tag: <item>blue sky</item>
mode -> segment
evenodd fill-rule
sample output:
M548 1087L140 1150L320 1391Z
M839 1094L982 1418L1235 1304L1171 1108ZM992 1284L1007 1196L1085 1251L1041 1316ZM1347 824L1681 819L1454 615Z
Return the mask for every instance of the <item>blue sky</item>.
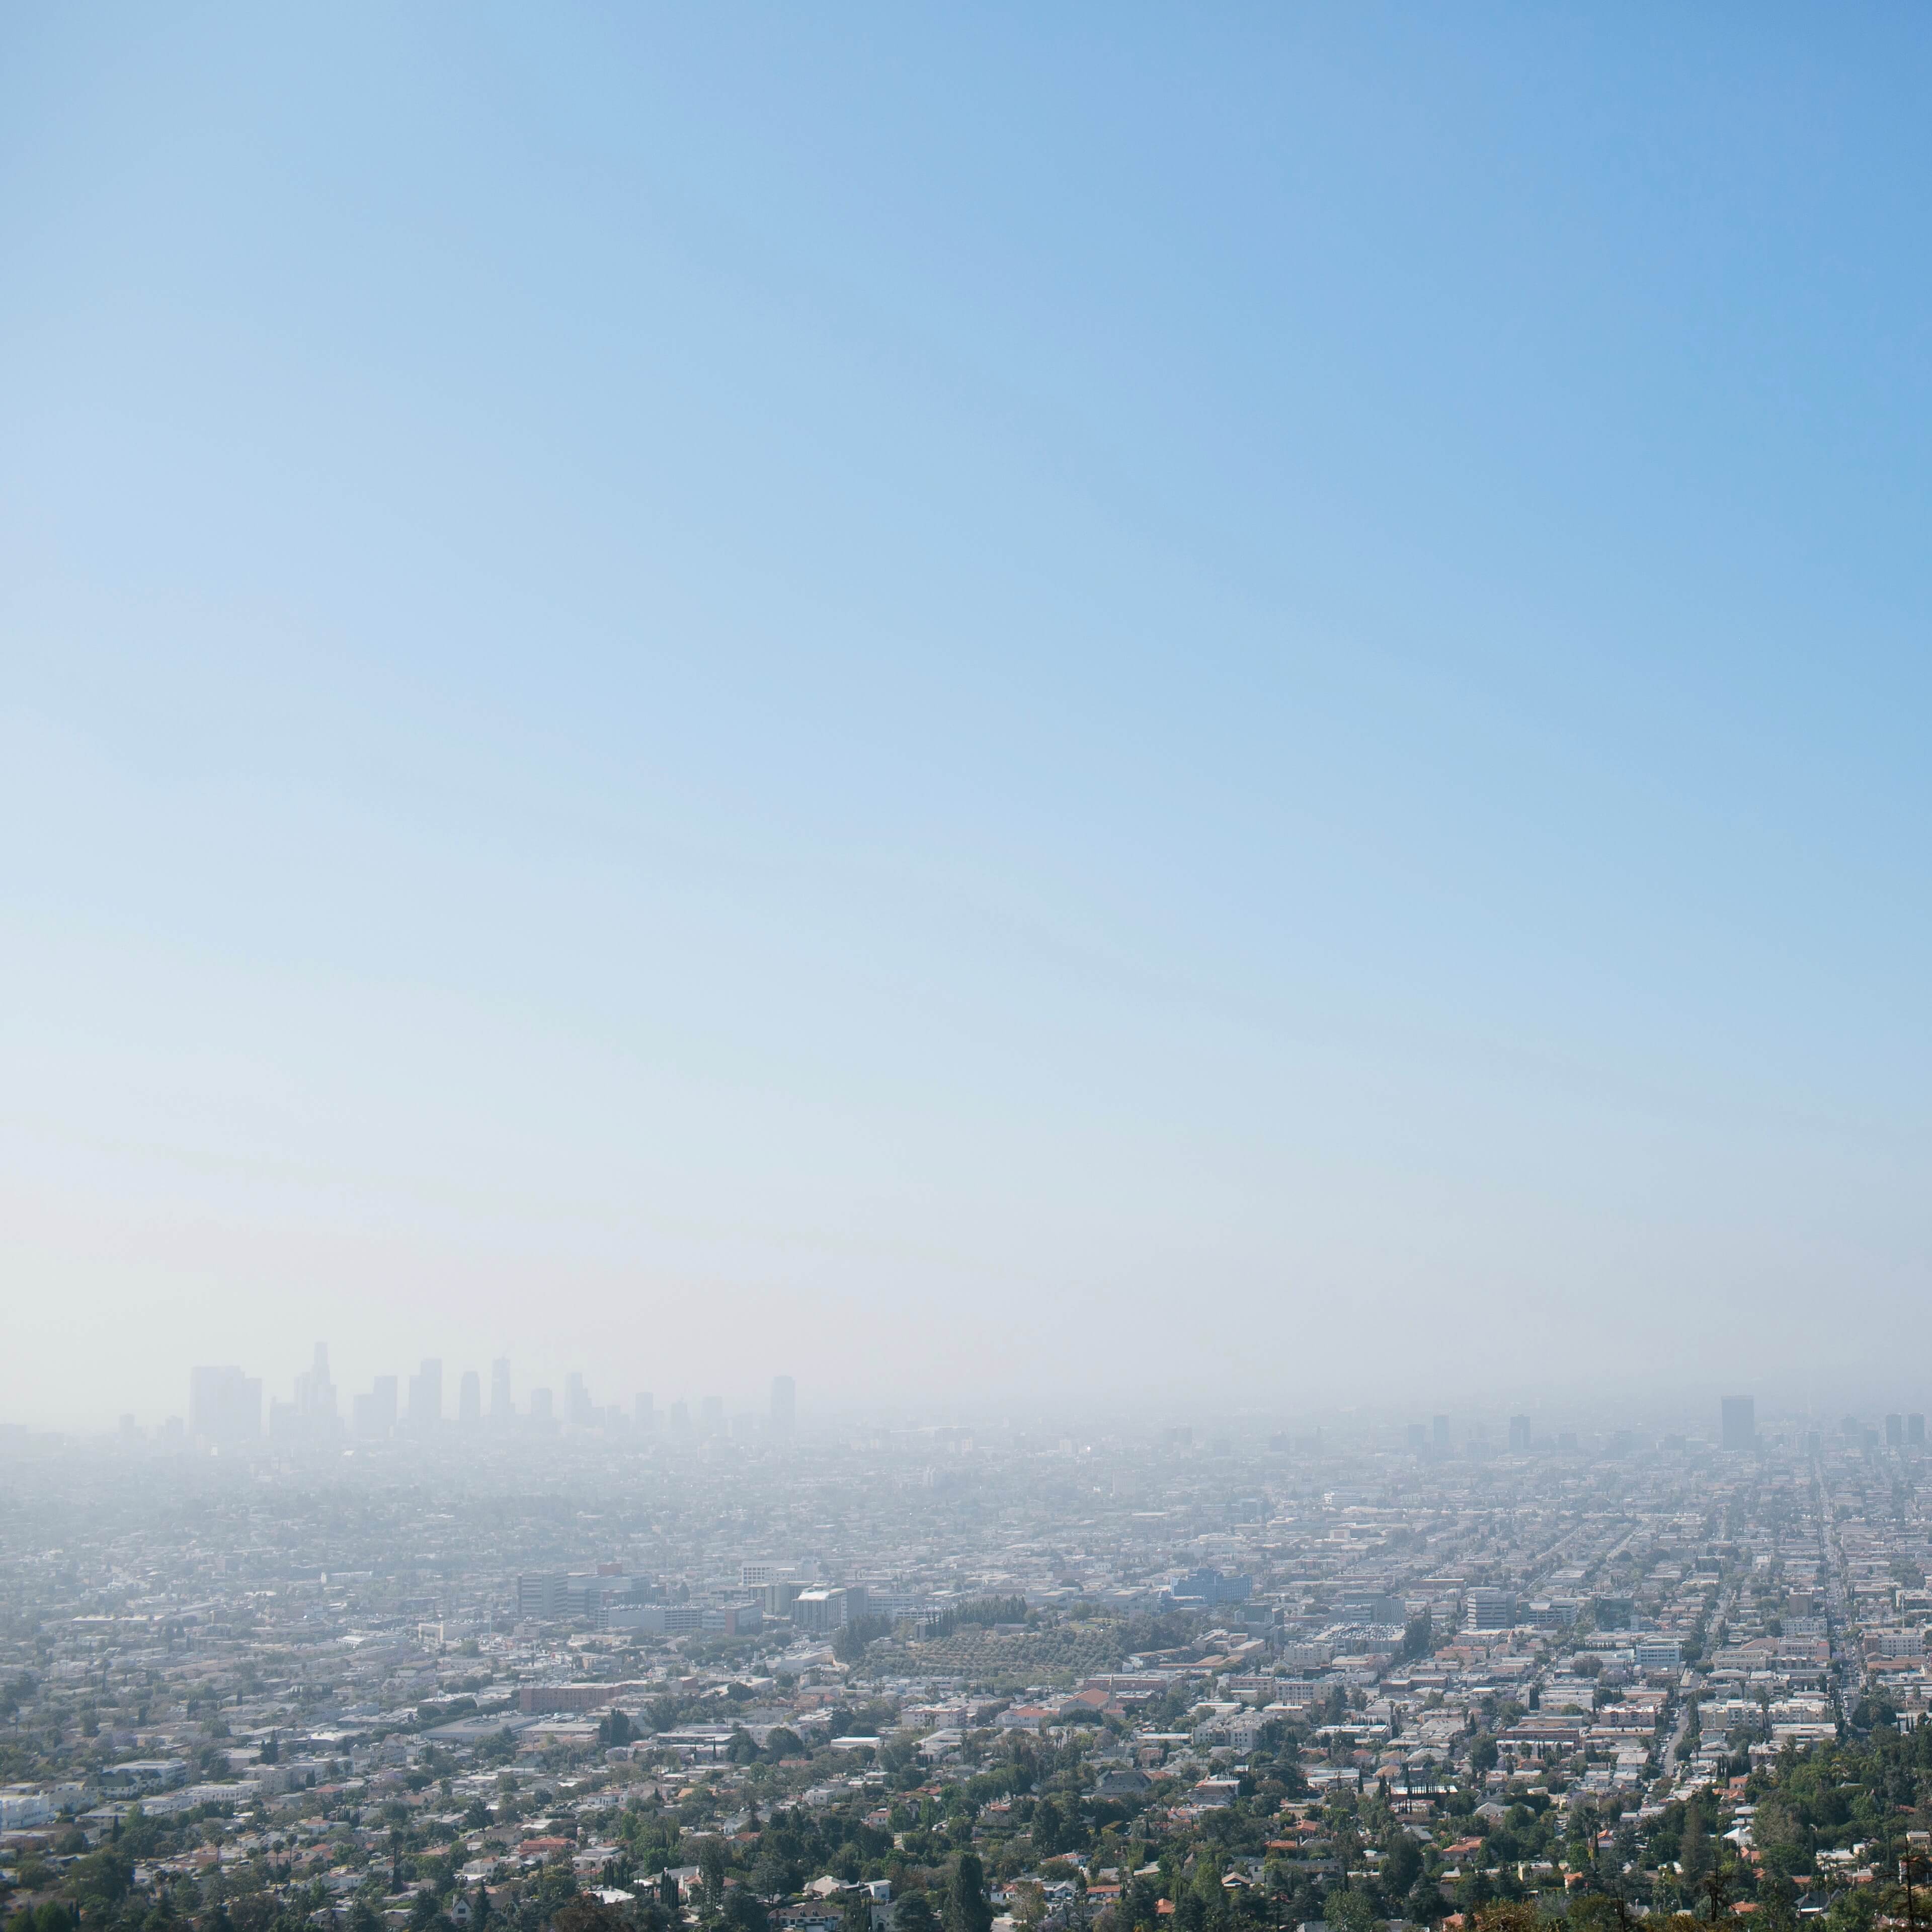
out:
M1082 1383L1184 1404L1216 1390L1291 1413L1334 1394L1514 1400L1588 1378L1854 1382L1876 1322L1922 1345L1928 1245L1928 491L1930 20L1912 10L1349 9L583 10L180 8L15 11L0 28L0 1202L21 1324L0 1365L0 1410L38 1421L176 1409L190 1360L242 1359L279 1388L326 1335L350 1384L436 1352L455 1370L509 1352L520 1379L746 1397L784 1369L815 1400L976 1399Z

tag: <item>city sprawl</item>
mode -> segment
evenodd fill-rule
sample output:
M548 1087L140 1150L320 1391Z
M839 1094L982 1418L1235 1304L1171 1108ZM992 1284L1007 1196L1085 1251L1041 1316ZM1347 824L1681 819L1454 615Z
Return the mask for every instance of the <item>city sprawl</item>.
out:
M1246 1418L1094 1433L1019 1426L869 1426L802 1418L788 1378L753 1413L636 1396L600 1407L576 1376L560 1402L471 1374L446 1416L437 1364L339 1406L321 1349L284 1402L235 1368L196 1370L180 1421L97 1440L0 1435L2 1880L17 1932L471 1929L846 1932L1306 1926L1619 1924L1634 1917L1914 1924L1932 1814L1924 1636L1932 1613L1923 1418L1762 1416L1744 1397L1682 1433L1556 1432L1526 1415L1284 1427Z

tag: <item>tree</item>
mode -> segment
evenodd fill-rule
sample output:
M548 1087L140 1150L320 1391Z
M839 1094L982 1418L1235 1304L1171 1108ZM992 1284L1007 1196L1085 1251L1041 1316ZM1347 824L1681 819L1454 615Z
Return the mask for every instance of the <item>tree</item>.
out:
M1449 1910L1438 1883L1425 1874L1416 1881L1406 1900L1407 1916L1418 1924L1428 1925L1442 1919Z
M1066 1848L1062 1835L1062 1822L1058 1807L1051 1796L1041 1798L1036 1807L1030 1829L1035 1849L1042 1858L1052 1858Z
M949 1882L944 1916L945 1932L990 1932L993 1915L987 1895L983 1867L978 1856L969 1851L962 1851L957 1858Z
M733 1889L727 1898L723 1911L724 1921L736 1932L766 1932L770 1921L764 1902L741 1886Z
M1686 1806L1678 1856L1682 1876L1687 1887L1695 1890L1713 1867L1709 1840L1705 1828L1701 1807L1694 1801Z
M579 1896L571 1900L556 1912L552 1922L555 1932L631 1932L622 1916L613 1907L594 1898Z
M699 1862L700 1877L706 1905L714 1910L722 1902L725 1873L725 1861L722 1846L716 1835L706 1838L700 1852Z
M1423 1865L1422 1853L1414 1837L1406 1831L1398 1832L1388 1853L1380 1875L1392 1897L1408 1893L1421 1874Z
M1476 1915L1477 1932L1540 1932L1542 1921L1535 1905L1521 1902L1498 1902L1486 1906Z
M894 1904L893 1921L895 1932L938 1932L938 1922L926 1892L916 1888L904 1892Z

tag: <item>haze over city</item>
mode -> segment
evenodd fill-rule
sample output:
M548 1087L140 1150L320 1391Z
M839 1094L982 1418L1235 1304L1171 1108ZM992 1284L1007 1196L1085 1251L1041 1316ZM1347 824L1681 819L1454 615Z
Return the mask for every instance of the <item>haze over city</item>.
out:
M610 6L104 2L0 12L0 1932L1921 1932L1932 1874L1932 12L1922 8Z
M1746 1384L1791 1408L1922 1405L1928 1232L1927 326L1925 16L1491 10L959 14L209 8L15 10L0 29L1 394L0 1258L8 1288L0 1418L34 1429L158 1428L198 1365L236 1364L284 1400L320 1338L348 1390L434 1356L460 1369L752 1404L793 1373L822 1412L1224 1401L1289 1422L1350 1404L1508 1412L1544 1390L1696 1414Z

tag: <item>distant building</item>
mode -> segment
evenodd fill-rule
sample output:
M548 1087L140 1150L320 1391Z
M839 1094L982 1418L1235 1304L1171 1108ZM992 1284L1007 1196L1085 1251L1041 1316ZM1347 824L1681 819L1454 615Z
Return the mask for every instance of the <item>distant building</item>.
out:
M1510 1419L1508 1432L1508 1448L1510 1453L1528 1454L1532 1446L1532 1429L1530 1418L1526 1415L1516 1415Z
M1514 1628L1517 1619L1517 1602L1514 1592L1505 1589L1478 1586L1468 1590L1466 1600L1466 1628L1471 1631L1497 1630Z
M800 1591L792 1605L792 1621L804 1632L821 1634L832 1633L867 1615L867 1594L862 1586L854 1585L844 1587L814 1587Z
M672 1636L699 1630L704 1628L705 1610L703 1606L690 1604L652 1604L638 1606L622 1613L620 1627L650 1635Z
M440 1426L442 1412L442 1365L440 1358L424 1358L418 1373L409 1379L407 1398L408 1421L412 1431L430 1433Z
M771 1432L776 1439L787 1440L794 1433L796 1424L796 1388L794 1378L787 1374L775 1376L771 1384L770 1417Z
M1912 1414L1906 1417L1906 1442L1908 1446L1923 1447L1925 1441L1925 1418L1922 1414Z
M1170 1593L1177 1602L1192 1602L1210 1606L1226 1602L1246 1600L1250 1592L1252 1580L1246 1576L1228 1576L1210 1566L1184 1573L1170 1586Z
M1428 1432L1425 1425L1418 1423L1408 1425L1407 1441L1408 1449L1418 1453L1426 1450L1428 1445Z
M1721 1448L1726 1451L1750 1451L1756 1447L1754 1397L1742 1396L1725 1398L1721 1405Z
M316 1342L310 1367L296 1377L294 1400L289 1403L275 1400L270 1404L269 1432L272 1436L282 1441L326 1441L337 1436L340 1429L336 1389L330 1375L326 1344Z
M556 1620L564 1615L568 1578L562 1572L520 1575L517 1585L517 1616L520 1621L550 1622Z
M458 1419L460 1424L470 1428L480 1425L482 1416L480 1374L473 1370L464 1372L460 1388Z
M540 1429L549 1429L554 1426L554 1420L553 1393L548 1387L532 1389L530 1398L530 1419L532 1425Z
M262 1383L259 1378L247 1377L238 1366L194 1367L190 1372L189 1426L190 1436L218 1448L256 1441L261 1433Z
M722 1398L716 1396L708 1396L701 1399L700 1410L700 1434L708 1437L722 1435L724 1431L724 1407Z
M393 1432L398 1419L398 1378L392 1376L375 1378L370 1394L356 1396L352 1407L354 1434L361 1440L383 1439Z
M588 1426L595 1421L594 1410L583 1373L572 1370L567 1376L565 1398L565 1418L573 1428Z
M1450 1440L1449 1418L1445 1415L1438 1414L1434 1417L1432 1425L1433 1446L1440 1451L1449 1449Z
M496 1358L492 1366L490 1420L494 1424L506 1424L514 1416L510 1363L507 1358Z
M639 1392L633 1398L633 1417L634 1425L641 1432L654 1433L656 1424L653 1396L648 1392Z

